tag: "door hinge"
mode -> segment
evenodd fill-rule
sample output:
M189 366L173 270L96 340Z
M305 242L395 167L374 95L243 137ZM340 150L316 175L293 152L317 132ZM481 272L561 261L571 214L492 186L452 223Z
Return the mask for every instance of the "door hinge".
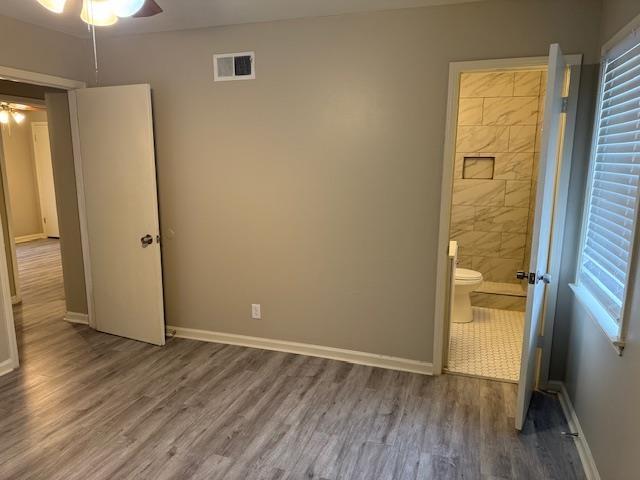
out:
M569 97L563 97L562 99L562 103L561 112L563 113L567 113L568 109L569 99Z

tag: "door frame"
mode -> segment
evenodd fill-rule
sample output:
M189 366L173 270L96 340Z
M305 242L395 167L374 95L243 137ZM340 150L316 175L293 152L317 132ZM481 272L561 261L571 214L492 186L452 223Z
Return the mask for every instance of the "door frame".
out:
M19 355L15 332L15 327L9 283L9 273L6 258L3 253L0 257L0 321L5 324L8 335L10 356L8 361L0 364L0 375L19 367ZM61 89L69 92L76 89L86 88L87 82L66 78L4 66L0 66L0 78L25 83ZM90 273L86 270L87 258L86 253L82 252L85 265L85 281ZM2 233L2 227L0 223L0 248L4 250L4 241ZM80 160L74 147L74 165L78 165ZM82 242L84 246L86 232L81 229ZM92 313L89 307L89 322L92 323ZM87 287L87 299L89 302L89 291ZM84 212L80 210L81 218ZM73 126L73 112L71 120Z
M12 222L12 212L10 195L8 183L7 170L7 164L4 151L4 144L0 137L0 180L2 183L5 207L5 211L7 218L7 228L8 232L7 236L9 240L10 244L12 268L8 275L12 275L14 281L15 295L11 296L11 302L13 306L22 302L17 260L16 245ZM7 270L10 268L7 264ZM0 231L0 234L5 233Z
M34 158L34 163L36 174L36 182L38 187L38 191L40 212L40 217L42 230L44 238L48 237L44 220L41 190L42 187L40 183L38 161L36 157L35 150L36 147L35 134L33 127L41 127L43 126L48 128L48 121L39 121L37 122L31 122L31 138L33 146Z
M548 65L548 56L454 62L449 63L449 74L443 163L437 261L436 293L434 311L433 375L443 374L443 362L445 351L445 325L448 266L448 253L455 153L455 144L457 129L457 116L459 105L459 78L462 73L504 70L546 69ZM549 272L557 279L565 227L564 220L568 193L577 110L579 81L582 62L582 54L564 56L571 69L571 79L562 158L556 195L556 205L561 208L554 209L553 223L554 224L550 255L550 265L555 266L555 271ZM541 383L546 385L548 381L553 328L555 317L558 281L549 285L543 321L544 327L543 352L540 371Z

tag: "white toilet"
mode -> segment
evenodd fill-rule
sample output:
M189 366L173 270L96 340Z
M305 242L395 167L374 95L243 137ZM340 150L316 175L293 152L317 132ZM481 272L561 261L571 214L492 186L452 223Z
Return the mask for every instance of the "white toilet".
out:
M468 323L473 320L473 316L471 306L470 293L479 287L483 280L482 273L472 270L461 268L456 268L455 278L454 297L453 309L451 317L451 321L455 323Z

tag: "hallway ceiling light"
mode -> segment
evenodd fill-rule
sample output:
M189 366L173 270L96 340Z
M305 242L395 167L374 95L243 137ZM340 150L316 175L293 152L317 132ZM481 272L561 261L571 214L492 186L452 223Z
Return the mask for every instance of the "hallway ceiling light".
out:
M37 0L40 4L49 10L55 13L62 13L65 6L66 0Z
M87 24L95 26L109 26L114 24L119 20L114 11L112 3L108 0L83 0L83 5L81 13L81 19Z
M32 110L32 108L27 106L15 104L4 103L0 103L0 124L6 125L10 123L11 117L16 124L20 124L26 119L26 115L19 110Z
M24 113L17 111L12 111L12 115L15 122L18 124L22 123L26 117Z

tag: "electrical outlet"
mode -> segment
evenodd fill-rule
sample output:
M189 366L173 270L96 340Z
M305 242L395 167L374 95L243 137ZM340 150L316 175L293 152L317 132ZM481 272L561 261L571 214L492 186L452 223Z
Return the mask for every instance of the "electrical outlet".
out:
M261 305L259 304L252 304L252 310L251 308L252 314L252 319L261 319Z

